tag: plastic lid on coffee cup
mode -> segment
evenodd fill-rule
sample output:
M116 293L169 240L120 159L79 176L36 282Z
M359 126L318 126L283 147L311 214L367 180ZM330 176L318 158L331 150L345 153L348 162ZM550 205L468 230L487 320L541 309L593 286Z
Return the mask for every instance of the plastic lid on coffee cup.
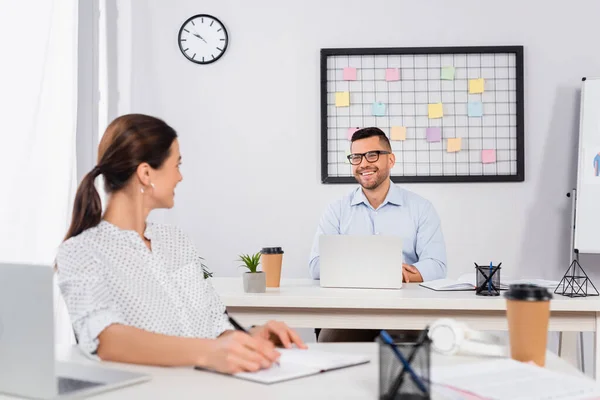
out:
M508 292L505 292L504 297L509 300L528 301L546 301L552 299L552 294L545 288L540 286L529 284L514 284L509 286Z
M263 247L261 251L262 254L282 254L284 253L281 247Z

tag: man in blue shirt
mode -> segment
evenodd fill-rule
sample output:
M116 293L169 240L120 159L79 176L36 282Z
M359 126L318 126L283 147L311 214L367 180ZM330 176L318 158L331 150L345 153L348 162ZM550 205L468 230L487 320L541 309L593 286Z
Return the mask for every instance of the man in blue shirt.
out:
M393 235L403 237L403 282L422 282L446 277L446 251L439 217L431 203L418 195L393 184L390 179L391 170L395 163L395 156L392 152L390 143L386 135L378 128L363 128L353 134L351 144L351 153L348 158L352 165L352 172L361 187L357 188L341 199L330 204L321 219L313 242L309 267L311 276L315 279L320 278L319 249L319 235ZM323 330L318 341L354 341L371 340L371 332L359 331Z

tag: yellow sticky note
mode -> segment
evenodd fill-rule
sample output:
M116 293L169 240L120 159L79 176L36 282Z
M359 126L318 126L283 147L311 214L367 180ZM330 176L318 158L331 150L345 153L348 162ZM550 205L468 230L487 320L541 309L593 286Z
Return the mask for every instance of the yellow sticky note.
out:
M473 79L469 80L469 92L470 94L474 94L483 93L484 91L484 81L483 77L478 79Z
M391 140L395 140L400 141L406 140L406 136L407 128L403 126L394 126L392 127L391 128Z
M457 152L461 150L461 139L463 138L449 138L447 142L447 152Z
M336 106L339 107L348 107L350 104L350 99L349 92L336 92Z
M428 112L429 118L439 118L443 117L443 108L442 103L435 103L433 104L429 104L428 107Z

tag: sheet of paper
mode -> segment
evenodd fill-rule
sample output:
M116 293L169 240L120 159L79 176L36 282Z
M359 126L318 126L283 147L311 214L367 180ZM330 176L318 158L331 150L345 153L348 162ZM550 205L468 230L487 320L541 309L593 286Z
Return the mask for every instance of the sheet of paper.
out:
M440 142L441 140L441 128L437 127L431 127L426 129L426 138L428 142Z
M583 377L576 377L551 371L528 363L522 363L509 359L496 359L488 361L439 367L434 366L431 370L431 378L433 382L469 392L487 399L502 400L535 400L539 399L566 400L579 400L597 398L600 394L600 386L590 379Z
M336 92L336 107L345 107L349 106L350 102L350 99L349 92Z
M391 129L391 140L395 140L400 141L406 140L406 136L407 128L403 126L393 126Z
M372 115L375 116L384 116L386 112L386 107L385 103L379 102L374 102L372 106Z
M442 68L441 73L441 79L444 80L454 80L455 74L455 68L452 66L446 66Z
M396 81L400 80L400 70L397 68L389 68L387 69L386 70L386 81Z
M436 103L434 104L429 104L428 107L428 114L429 118L433 119L434 118L439 118L443 117L443 107L442 103Z
M468 116L471 117L481 117L483 114L483 106L482 102L478 101L473 101L468 103Z
M457 152L461 150L462 140L462 138L449 138L447 144L447 152Z
M356 68L351 67L347 67L343 69L343 79L346 80L351 81L355 81L357 78L357 72Z
M469 92L470 94L474 94L483 93L484 91L484 81L483 77L478 79L473 79L469 80Z
M482 150L482 163L487 164L496 162L496 153L494 149L485 149L487 150Z

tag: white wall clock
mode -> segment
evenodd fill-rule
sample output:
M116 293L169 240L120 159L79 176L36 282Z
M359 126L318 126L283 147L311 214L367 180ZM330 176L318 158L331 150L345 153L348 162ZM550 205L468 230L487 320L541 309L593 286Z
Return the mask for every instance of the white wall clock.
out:
M191 17L184 22L179 31L178 38L179 47L183 55L190 61L199 64L209 64L215 62L223 56L228 46L228 33L225 27L221 21L215 17L207 14L200 14Z

